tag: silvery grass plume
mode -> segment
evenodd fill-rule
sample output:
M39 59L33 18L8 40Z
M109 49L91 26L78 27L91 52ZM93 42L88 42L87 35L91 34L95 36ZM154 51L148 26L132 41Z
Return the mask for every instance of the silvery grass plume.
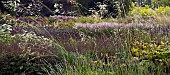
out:
M94 24L88 23L76 23L76 27L78 28L82 28L93 29L99 29L112 28L118 28L122 27L122 24L114 23L104 22L102 23L92 23Z
M117 29L121 29L125 30L123 29L138 30L145 30L143 31L147 32L152 36L158 36L156 35L163 36L170 36L170 25L152 24L154 23L128 23L130 24L118 23L105 22L101 23L77 23L74 25L78 28L80 28L92 30L103 30L110 29L112 30Z
M36 24L40 21L42 21L40 22L44 21L39 19L35 20L28 18L19 17L18 19L17 17L17 21L20 21L18 22L23 21L24 22Z
M57 20L65 21L72 20L76 20L77 18L78 17L71 16L67 16L57 15L53 15L55 16L50 16L50 18L59 19Z
M141 24L136 24L128 23L130 24L119 23L105 22L101 23L92 23L94 24L88 23L77 23L75 24L77 28L81 28L94 29L114 29L125 28L138 27L148 28L152 28L153 26L153 24L147 24L139 23Z

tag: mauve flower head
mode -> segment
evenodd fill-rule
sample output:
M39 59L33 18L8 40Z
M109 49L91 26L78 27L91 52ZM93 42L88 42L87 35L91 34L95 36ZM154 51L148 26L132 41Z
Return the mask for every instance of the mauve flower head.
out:
M21 29L23 28L18 26L13 26L12 29L11 33L12 35L20 33L25 33L23 31L25 30Z
M50 18L58 19L63 21L72 20L76 20L77 18L78 17L71 16L67 16L57 15L53 15L55 16L50 16Z
M43 22L43 19L41 18L37 18L36 21L39 22Z
M131 23L127 23L129 24L122 24L122 27L120 28L125 28L125 29L129 28L133 28L135 26Z
M146 28L153 28L155 26L153 24L149 23L137 23L139 24L134 24L133 26Z

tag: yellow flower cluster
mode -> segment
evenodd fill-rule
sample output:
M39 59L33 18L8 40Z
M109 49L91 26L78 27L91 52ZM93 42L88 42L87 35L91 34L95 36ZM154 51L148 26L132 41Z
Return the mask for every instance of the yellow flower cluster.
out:
M133 16L137 16L145 18L147 17L151 17L162 16L169 16L170 14L170 7L169 6L163 7L159 7L155 9L149 8L149 6L141 7L135 7L135 5L129 13L129 15Z
M153 17L157 15L155 11L152 9L146 6L147 7L133 7L133 8L130 12L129 14L132 16L136 16L145 17Z
M158 15L169 16L170 14L170 7L168 6L164 7L159 7L155 10Z

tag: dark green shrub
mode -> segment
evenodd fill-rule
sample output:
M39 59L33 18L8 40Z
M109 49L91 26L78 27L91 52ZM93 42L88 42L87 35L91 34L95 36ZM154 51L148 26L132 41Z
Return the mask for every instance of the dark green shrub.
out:
M1 0L0 3L0 12L4 13L8 13L12 15L15 15L16 13L15 14L16 10L15 12L16 7L16 3L15 5L16 0Z
M18 55L14 54L16 55L9 53L7 53L0 57L1 60L0 69L1 72L0 73L2 75L21 74L29 75L32 74L36 75L47 74L57 74L61 72L63 72L65 64L64 65L64 61L62 61L62 57L63 56L47 55L36 55L38 54L34 52L30 53L28 52L24 52L21 54L16 54ZM57 57L61 57L61 58L59 58ZM56 66L57 65L59 66Z
M106 5L106 9L104 9L108 11L104 16L103 14L104 17L113 16L111 17L125 16L130 9L131 7L131 2L133 1L129 0L92 0L94 1L90 0L85 0L87 1L81 0L77 0L77 2L81 5L79 6L81 10L83 15L88 15L93 13L88 11L92 9L89 8L93 8L96 12L100 12L100 7L97 6L100 5ZM100 3L101 4L98 3L99 1Z
M170 6L170 0L153 0L153 4L157 7L162 6Z

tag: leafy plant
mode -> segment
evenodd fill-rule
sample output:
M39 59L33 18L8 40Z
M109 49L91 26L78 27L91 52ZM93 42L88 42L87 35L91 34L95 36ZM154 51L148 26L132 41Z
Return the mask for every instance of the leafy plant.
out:
M12 29L11 30L11 25L3 24L4 25L0 25L0 43L9 44L10 44L10 43L12 40L10 33L10 32Z
M169 41L161 41L160 44L155 43L153 42L149 42L135 41L132 46L131 51L132 51L132 55L134 55L134 57L137 57L141 60L145 60L158 61L164 63L169 66L170 64L168 60L170 57L169 58L170 53L169 46L170 48L169 43Z

